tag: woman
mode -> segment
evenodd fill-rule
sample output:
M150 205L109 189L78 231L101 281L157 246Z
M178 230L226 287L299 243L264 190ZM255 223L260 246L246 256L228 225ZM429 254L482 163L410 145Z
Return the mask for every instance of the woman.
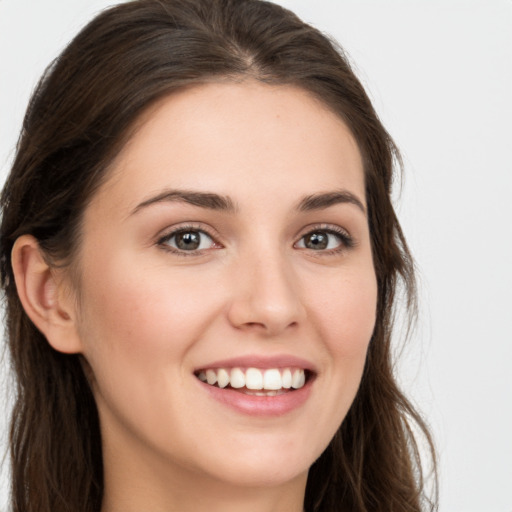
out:
M419 456L411 425L416 424L430 442L429 431L395 384L389 350L396 285L403 280L411 307L414 303L413 265L389 199L397 151L342 54L320 33L277 5L256 0L138 0L104 11L81 32L42 78L29 107L13 167L2 196L2 276L6 295L9 344L18 380L18 395L11 428L13 511L98 511L165 510L410 511L436 508L424 495Z

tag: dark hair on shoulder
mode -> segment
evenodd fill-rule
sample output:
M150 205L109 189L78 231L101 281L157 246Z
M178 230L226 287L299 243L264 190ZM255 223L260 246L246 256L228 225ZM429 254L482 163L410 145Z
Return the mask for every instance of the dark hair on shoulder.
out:
M358 511L407 512L437 509L434 448L427 426L397 386L393 371L391 344L394 305L399 285L405 290L407 306L414 314L415 294L414 265L391 202L391 188L400 159L396 146L379 120L368 97L339 46L281 6L258 0L135 0L107 9L89 23L47 69L29 103L12 168L1 197L0 267L7 308L7 336L17 382L16 401L10 429L13 512L97 512L101 508L103 485L101 442L97 409L79 356L55 352L25 314L17 294L10 259L13 243L22 234L34 235L50 262L56 265L69 265L80 242L81 217L92 195L102 183L115 156L121 150L141 114L157 100L189 85L218 80L256 80L271 84L295 85L311 93L345 121L356 139L364 161L368 217L378 288L377 319L359 391L346 417L327 449L310 469L305 497L305 511ZM434 491L431 499L426 495L419 446L412 429L424 438L434 473Z

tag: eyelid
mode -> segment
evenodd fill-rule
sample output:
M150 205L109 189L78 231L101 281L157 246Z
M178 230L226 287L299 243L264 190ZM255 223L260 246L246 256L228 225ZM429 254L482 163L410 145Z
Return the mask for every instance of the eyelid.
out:
M315 250L301 247L298 249L306 250L320 254L335 254L352 248L356 245L356 241L347 229L335 224L320 223L307 226L301 230L297 240L294 245L295 246L309 234L316 232L324 232L338 236L340 239L340 246L333 249L327 249L315 251Z
M192 222L182 224L174 225L163 230L156 238L156 245L169 252L182 256L199 256L211 250L216 249L223 248L223 245L218 241L219 235L210 227L200 224ZM166 242L174 236L187 231L193 231L202 233L212 240L214 247L206 249L200 249L188 251L173 247Z
M171 226L162 231L156 238L156 245L169 252L182 256L198 256L215 249L219 249L224 247L219 240L220 236L215 229L201 223L191 222L187 222ZM335 224L319 223L305 226L297 236L297 241L293 244L295 248L299 242L306 236L317 231L323 231L338 236L340 240L340 246L335 248L319 250L315 251L306 247L300 247L299 249L326 255L339 253L353 248L357 243L347 229ZM205 249L200 249L187 251L172 247L166 242L172 237L180 233L188 231L194 231L201 232L212 240L214 247Z

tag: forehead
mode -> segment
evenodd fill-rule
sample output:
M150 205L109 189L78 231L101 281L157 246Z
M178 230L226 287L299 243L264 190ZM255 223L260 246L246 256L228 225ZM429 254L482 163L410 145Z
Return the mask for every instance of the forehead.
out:
M103 188L112 201L114 192L133 206L143 192L156 193L162 187L201 188L212 192L243 194L243 188L252 195L265 194L272 190L295 190L302 193L334 188L348 188L364 200L364 181L362 161L356 141L342 119L309 93L297 87L268 85L253 81L239 83L225 82L204 84L181 90L162 99L145 112L136 124L135 130L111 168L110 178Z

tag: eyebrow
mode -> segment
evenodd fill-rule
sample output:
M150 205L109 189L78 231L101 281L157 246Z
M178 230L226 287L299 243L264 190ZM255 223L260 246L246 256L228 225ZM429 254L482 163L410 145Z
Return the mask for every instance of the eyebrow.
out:
M299 202L297 209L300 211L308 211L325 209L337 204L342 204L346 203L356 205L366 216L366 209L362 201L354 194L345 190L340 190L338 191L314 194L306 197Z
M183 202L206 209L229 212L236 212L238 208L230 197L214 193L185 190L167 190L142 202L135 207L131 213L132 215L149 206L160 203L167 202ZM352 204L356 206L366 215L366 209L361 200L354 194L345 190L329 192L315 194L304 197L298 204L296 209L299 211L310 211L326 209L337 204Z
M136 206L132 212L134 214L143 209L151 205L164 202L184 202L196 206L208 209L233 212L237 209L231 198L214 193L201 192L197 191L177 190L167 190L142 202Z

